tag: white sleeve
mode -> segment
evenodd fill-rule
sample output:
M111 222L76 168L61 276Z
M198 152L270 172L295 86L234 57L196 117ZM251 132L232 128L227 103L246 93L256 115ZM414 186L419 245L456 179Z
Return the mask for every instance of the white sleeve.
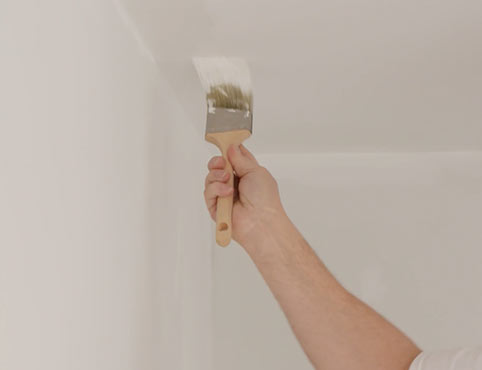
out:
M475 348L467 348L434 352L422 352L413 362L409 370L482 370L482 347Z

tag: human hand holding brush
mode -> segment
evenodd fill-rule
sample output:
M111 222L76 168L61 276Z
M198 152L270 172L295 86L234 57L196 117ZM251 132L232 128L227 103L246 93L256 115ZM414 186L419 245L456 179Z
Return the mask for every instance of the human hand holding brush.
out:
M229 173L225 171L227 161L221 156L213 157L208 164L209 173L206 178L205 197L207 207L213 220L216 222L217 198L234 194L232 221L232 233L234 240L243 245L249 245L256 240L261 240L266 231L268 225L283 218L287 218L280 200L277 183L270 173L265 168L260 166L253 155L242 145L232 145L228 151L228 158L237 176L234 189L228 184Z
M252 130L252 111L253 99L249 69L244 60L237 58L194 58L193 62L206 92L206 96L208 108L207 117L205 139L218 147L225 161L226 182L231 188L234 184L233 168L228 160L228 148L233 145L237 147L245 140L251 136ZM229 193L223 196L219 196L216 201L216 242L223 247L229 245L232 237L232 226L233 194Z

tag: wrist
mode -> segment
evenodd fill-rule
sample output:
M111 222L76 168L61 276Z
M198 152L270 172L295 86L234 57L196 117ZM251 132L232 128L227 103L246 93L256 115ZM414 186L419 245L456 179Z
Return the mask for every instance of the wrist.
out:
M272 260L286 249L286 246L291 244L301 237L299 232L284 211L282 210L273 211L258 220L256 229L249 236L241 245L254 261Z

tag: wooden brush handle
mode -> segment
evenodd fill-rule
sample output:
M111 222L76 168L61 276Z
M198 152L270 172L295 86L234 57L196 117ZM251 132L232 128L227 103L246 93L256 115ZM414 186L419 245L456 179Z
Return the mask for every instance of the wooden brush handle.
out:
M232 222L233 194L229 196L223 197L218 197L217 203L216 222L216 241L218 245L225 247L230 243L232 236ZM251 135L250 130L237 130L235 131L231 131L206 134L206 140L216 145L220 150L226 161L225 171L229 173L230 177L227 183L229 186L233 187L234 179L233 169L228 159L227 154L230 145L238 145Z

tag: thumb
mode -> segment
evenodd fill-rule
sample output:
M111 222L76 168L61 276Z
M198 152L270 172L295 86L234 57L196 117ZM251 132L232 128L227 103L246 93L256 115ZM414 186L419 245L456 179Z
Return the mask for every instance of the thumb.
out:
M228 158L234 170L239 177L241 177L254 170L258 165L254 157L245 155L240 149L239 145L231 145L228 150L227 155L228 153Z

